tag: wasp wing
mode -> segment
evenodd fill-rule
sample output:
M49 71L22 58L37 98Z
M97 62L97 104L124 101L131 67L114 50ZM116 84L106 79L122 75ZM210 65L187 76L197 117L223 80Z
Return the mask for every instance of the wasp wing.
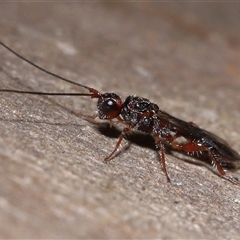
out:
M178 136L184 137L186 139L190 141L198 141L198 143L209 148L219 161L219 162L223 167L232 168L240 168L240 155L236 151L232 149L226 141L212 133L203 129L199 127L195 124L191 122L187 122L177 118L163 111L159 110L157 113L158 118L173 132Z

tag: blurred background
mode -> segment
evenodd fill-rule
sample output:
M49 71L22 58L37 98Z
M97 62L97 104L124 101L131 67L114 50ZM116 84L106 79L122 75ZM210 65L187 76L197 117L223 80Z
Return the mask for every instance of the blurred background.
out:
M108 164L101 162L115 146L120 130L111 130L103 125L93 124L75 116L72 112L91 115L96 109L96 101L86 98L55 98L1 94L0 149L1 172L0 197L0 238L107 238L228 239L238 239L240 234L239 211L240 192L239 187L223 180L206 167L184 161L184 157L180 155L167 154L167 166L173 184L167 183L154 151L154 145L149 138L137 135L130 146L125 149ZM124 97L134 94L147 98L159 105L161 109L187 121L191 121L227 140L231 146L239 152L240 148L239 122L240 114L240 33L239 29L240 17L240 4L236 2L121 2L114 1L102 2L21 2L0 2L0 39L21 54L42 66L65 77L97 89L101 92L114 92ZM47 76L19 60L0 46L0 64L1 88L64 92L82 90ZM232 174L240 176L239 171Z

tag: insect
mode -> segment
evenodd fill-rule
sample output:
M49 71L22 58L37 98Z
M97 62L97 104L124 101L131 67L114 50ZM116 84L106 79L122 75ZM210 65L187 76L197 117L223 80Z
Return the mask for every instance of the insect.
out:
M13 50L2 42L0 42L0 45L8 50L19 58L40 70L54 77L66 82L88 90L88 93L57 93L33 91L22 91L10 89L0 89L0 92L5 92L19 94L57 95L78 96L87 96L97 99L97 114L92 117L104 120L109 120L111 124L114 120L121 123L126 126L125 127L120 135L115 147L109 156L104 159L105 161L109 161L119 149L121 142L130 132L134 130L149 134L154 138L156 147L158 151L158 156L164 173L168 181L171 182L166 167L165 146L168 145L174 150L182 151L188 154L200 154L205 153L211 161L212 165L216 167L220 176L225 179L235 184L239 184L238 179L226 174L224 168L239 168L240 164L240 156L235 150L231 149L227 142L215 135L199 127L194 122L187 122L177 118L159 109L158 105L149 101L148 99L132 95L128 96L124 101L116 93L101 93L95 89L70 80L49 71L30 61ZM185 142L178 142L179 138L185 139Z

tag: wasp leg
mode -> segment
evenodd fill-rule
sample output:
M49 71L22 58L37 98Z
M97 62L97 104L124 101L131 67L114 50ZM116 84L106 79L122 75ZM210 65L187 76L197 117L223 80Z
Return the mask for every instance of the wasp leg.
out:
M165 149L164 145L158 135L156 135L155 137L154 135L156 146L159 150L160 148L160 154L159 151L157 152L162 169L166 177L168 182L172 182L171 181L166 168L165 153Z
M109 161L116 152L117 150L118 152L121 143L126 134L130 132L132 130L129 128L125 128L122 132L116 144L114 149L110 155L104 159L104 163L105 162Z
M209 147L201 146L196 143L192 142L190 142L183 144L178 144L174 142L172 142L171 145L174 149L184 151L188 153L193 152L207 152L214 165L216 166L219 173L221 177L235 184L239 184L239 181L233 177L226 174L226 173L220 164L217 158Z
M74 113L75 116L80 117L86 120L91 120L89 121L96 119L98 117L98 113L94 113L93 115L87 115L79 113Z
M226 173L222 167L219 163L219 161L218 161L216 156L215 156L211 150L208 151L209 155L216 165L219 172L222 178L223 178L235 184L240 184L239 180L238 179L226 174Z

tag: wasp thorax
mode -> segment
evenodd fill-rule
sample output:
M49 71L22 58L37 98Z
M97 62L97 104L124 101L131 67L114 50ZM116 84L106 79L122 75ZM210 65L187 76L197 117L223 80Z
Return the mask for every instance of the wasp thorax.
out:
M98 101L97 106L100 120L101 119L112 119L118 117L120 113L122 105L122 101L120 97L116 94L112 93L104 93L106 94L101 94L101 96Z

